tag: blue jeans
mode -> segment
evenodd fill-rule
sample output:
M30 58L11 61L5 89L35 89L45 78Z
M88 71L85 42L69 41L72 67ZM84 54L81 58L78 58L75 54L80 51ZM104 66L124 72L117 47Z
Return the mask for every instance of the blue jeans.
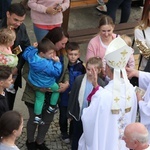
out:
M132 0L109 0L107 4L107 13L105 14L109 15L113 20L115 24L116 16L116 12L119 7L121 8L121 12L120 23L124 23L127 22L130 16L131 6Z
M42 29L37 27L33 24L34 31L37 41L38 42L42 40L47 34L49 31L50 30Z
M0 0L0 19L4 18L6 16L6 12L7 12L11 4L11 1L13 0Z

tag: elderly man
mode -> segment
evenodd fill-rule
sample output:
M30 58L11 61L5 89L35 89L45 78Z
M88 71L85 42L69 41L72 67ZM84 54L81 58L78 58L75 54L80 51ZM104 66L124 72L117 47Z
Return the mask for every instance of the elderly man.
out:
M24 20L26 15L26 11L24 7L24 6L19 3L13 3L9 8L9 9L6 13L6 17L1 20L0 23L0 28L9 27L15 31L16 35L16 39L12 48L13 49L17 47L19 44L22 49L23 52L24 50L24 49L30 45L30 41L27 33L25 25L23 23ZM7 96L9 108L11 111L13 108L14 103L17 90L18 90L18 87L22 87L21 70L25 62L25 61L22 57L22 51L18 56L19 61L18 62L17 69L13 71L17 72L18 75L16 79L14 85L14 89L15 87L16 92L14 93L7 92Z
M84 109L82 117L83 129L83 133L80 139L79 144L78 150L127 150L125 143L122 139L125 127L132 122L135 122L137 109L137 100L136 95L134 91L134 87L130 84L127 78L125 67L132 52L131 48L127 46L125 42L119 37L111 42L108 47L105 56L106 62L107 64L106 69L106 73L110 80L108 84L104 89L100 88L92 97L90 106ZM95 75L95 81L93 79L93 84L96 89L97 86L97 79ZM95 71L93 67L93 73L95 74Z
M134 150L150 150L150 147L148 143L149 134L147 129L143 124L139 123L132 123L128 125L127 125L124 132L123 140L124 140L126 144L126 148L127 147Z

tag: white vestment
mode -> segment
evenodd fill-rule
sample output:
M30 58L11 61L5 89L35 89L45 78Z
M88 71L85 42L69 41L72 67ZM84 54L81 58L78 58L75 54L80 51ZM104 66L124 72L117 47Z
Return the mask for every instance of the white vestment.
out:
M139 71L139 87L145 90L146 91L144 96L143 97L144 101L140 101L139 103L139 107L140 113L141 123L143 123L147 128L150 133L150 73Z
M111 112L113 97L113 92L112 94L113 86L113 81L110 81L108 85L103 89L101 88L93 95L91 103L89 107L84 109L83 112L82 118L83 126L83 133L79 141L79 145L78 150L128 150L128 148L126 148L125 143L122 139L123 133L124 133L124 129L126 125L132 122L135 122L137 109L137 100L136 95L134 91L134 89L132 85L129 86L131 94L130 97L131 97L131 101L132 107L130 112L126 113L125 112L124 110L126 105L125 92L125 85L122 81L121 86L121 94L120 92L121 98L119 103L120 105L120 110L119 114L112 114Z

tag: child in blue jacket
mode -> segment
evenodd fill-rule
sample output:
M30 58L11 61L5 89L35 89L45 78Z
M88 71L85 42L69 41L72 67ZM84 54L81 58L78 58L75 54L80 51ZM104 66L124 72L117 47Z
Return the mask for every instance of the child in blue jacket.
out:
M59 96L58 90L59 88L58 84L56 83L56 79L61 75L62 67L62 65L59 59L60 58L56 56L56 52L55 51L56 49L52 42L48 39L44 38L46 39L44 39L38 43L38 47L36 48L32 46L30 46L26 48L24 53L23 54L23 58L28 61L30 70L29 71L28 79L31 84L36 87L37 87L35 104L34 107L35 116L34 123L40 124L44 124L41 117L42 110L45 98L45 93L40 89L48 88L52 91L52 95L50 100L50 104L47 110L48 113L52 113L55 112L55 107L56 107Z

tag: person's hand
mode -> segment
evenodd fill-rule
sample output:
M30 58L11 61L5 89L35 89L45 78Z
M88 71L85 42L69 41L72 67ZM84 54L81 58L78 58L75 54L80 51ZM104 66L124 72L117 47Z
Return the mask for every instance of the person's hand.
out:
M60 61L59 57L55 55L55 56L52 57L52 58L55 62L59 62Z
M44 93L47 92L52 92L50 88L40 88L40 91Z
M138 70L127 67L126 66L126 70L127 74L129 80L130 79L133 77L139 77L139 71Z
M58 10L54 8L56 8L55 4L54 6L50 7L47 8L46 11L47 14L54 15L59 12L57 11Z
M96 71L94 67L93 67L91 72L93 75L93 77L91 81L94 88L96 88L98 85L98 81L97 83L98 77L97 72Z
M58 12L62 12L63 9L62 8L60 4L57 4L56 9Z
M38 42L34 42L33 45L35 48L38 46Z
M60 92L60 93L65 91L69 86L69 83L67 82L63 83L59 83L59 88L58 92Z
M102 72L102 77L105 78L106 77L106 73L104 67L102 67L101 74Z

